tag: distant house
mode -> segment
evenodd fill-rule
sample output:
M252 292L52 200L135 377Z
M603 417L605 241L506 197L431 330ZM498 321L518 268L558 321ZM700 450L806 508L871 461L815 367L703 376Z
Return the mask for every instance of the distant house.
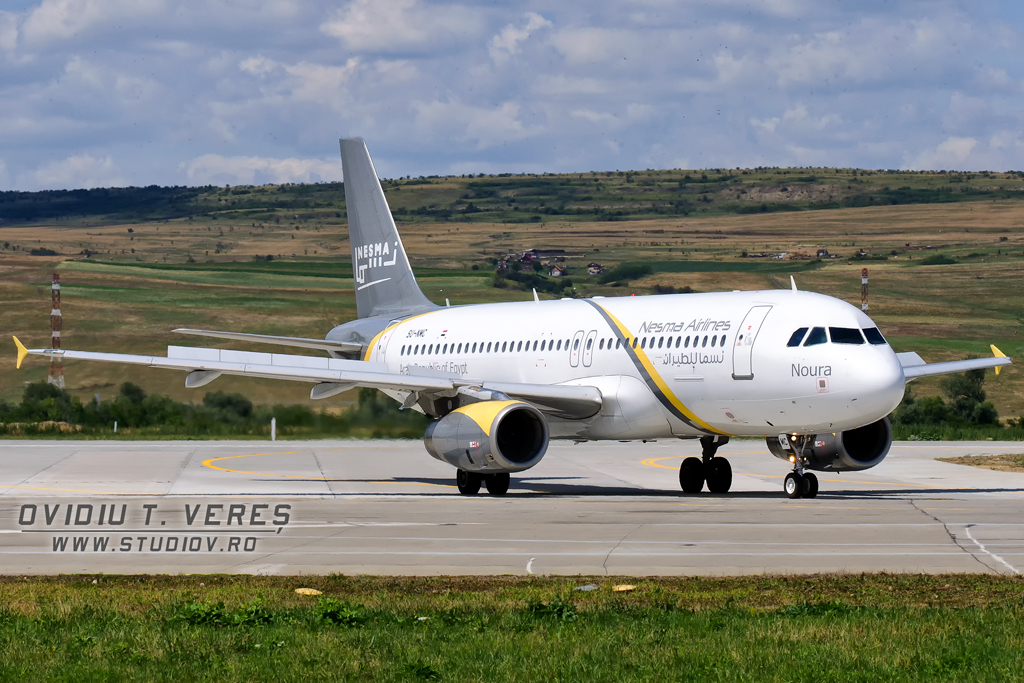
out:
M553 265L549 271L549 277L562 277L568 275L568 268L563 266Z
M822 248L817 250L817 257L820 258L830 258L830 255L827 249Z
M605 269L603 265L595 262L593 262L587 265L589 275L598 275L603 274Z

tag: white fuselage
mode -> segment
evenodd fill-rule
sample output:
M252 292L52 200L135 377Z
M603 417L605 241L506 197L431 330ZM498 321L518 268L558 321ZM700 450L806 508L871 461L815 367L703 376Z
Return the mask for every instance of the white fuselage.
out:
M770 291L672 295L485 304L441 309L393 323L375 339L364 359L388 364L390 371L416 374L417 367L495 382L596 386L604 396L600 414L584 420L549 420L553 438L599 439L642 439L720 434L742 436L835 432L857 428L887 416L903 398L905 382L901 365L891 347L883 343L836 343L832 338L815 345L787 346L797 328L874 329L871 319L848 303L820 294L775 289Z

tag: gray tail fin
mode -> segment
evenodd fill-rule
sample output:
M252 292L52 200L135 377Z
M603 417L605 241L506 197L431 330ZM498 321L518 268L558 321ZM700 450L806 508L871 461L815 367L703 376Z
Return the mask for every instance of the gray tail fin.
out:
M358 317L386 316L397 317L437 308L421 291L413 273L375 170L364 141L360 138L340 139L350 240L352 249L352 261Z

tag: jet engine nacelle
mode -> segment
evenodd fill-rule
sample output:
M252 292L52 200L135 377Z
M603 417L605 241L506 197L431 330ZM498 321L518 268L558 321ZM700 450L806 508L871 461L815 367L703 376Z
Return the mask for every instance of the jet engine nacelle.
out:
M818 435L808 438L808 442L803 452L807 460L806 468L821 471L854 471L867 469L876 466L887 456L892 442L892 427L887 417L876 422L850 431ZM795 445L792 440L788 441L789 448L783 447L784 436L765 438L770 451L778 458L789 461L794 452Z
M549 432L546 419L536 408L524 402L511 400L487 400L466 405L455 409L434 422L427 428L424 438L426 449L435 458L470 472L518 472L534 466L542 459L548 446Z

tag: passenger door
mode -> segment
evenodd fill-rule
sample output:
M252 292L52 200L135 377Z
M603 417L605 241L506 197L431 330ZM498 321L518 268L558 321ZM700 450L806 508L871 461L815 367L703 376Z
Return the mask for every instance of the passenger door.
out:
M578 367L580 358L581 347L584 335L584 331L581 330L576 332L570 344L569 353L570 351L570 365L573 367Z
M592 362L593 353L597 335L597 330L592 330L587 335L583 351L583 365L586 367L590 367Z
M772 307L768 305L753 306L747 313L734 337L733 360L733 367L732 378L738 380L748 380L754 377L752 366L752 349L757 336L766 316Z

